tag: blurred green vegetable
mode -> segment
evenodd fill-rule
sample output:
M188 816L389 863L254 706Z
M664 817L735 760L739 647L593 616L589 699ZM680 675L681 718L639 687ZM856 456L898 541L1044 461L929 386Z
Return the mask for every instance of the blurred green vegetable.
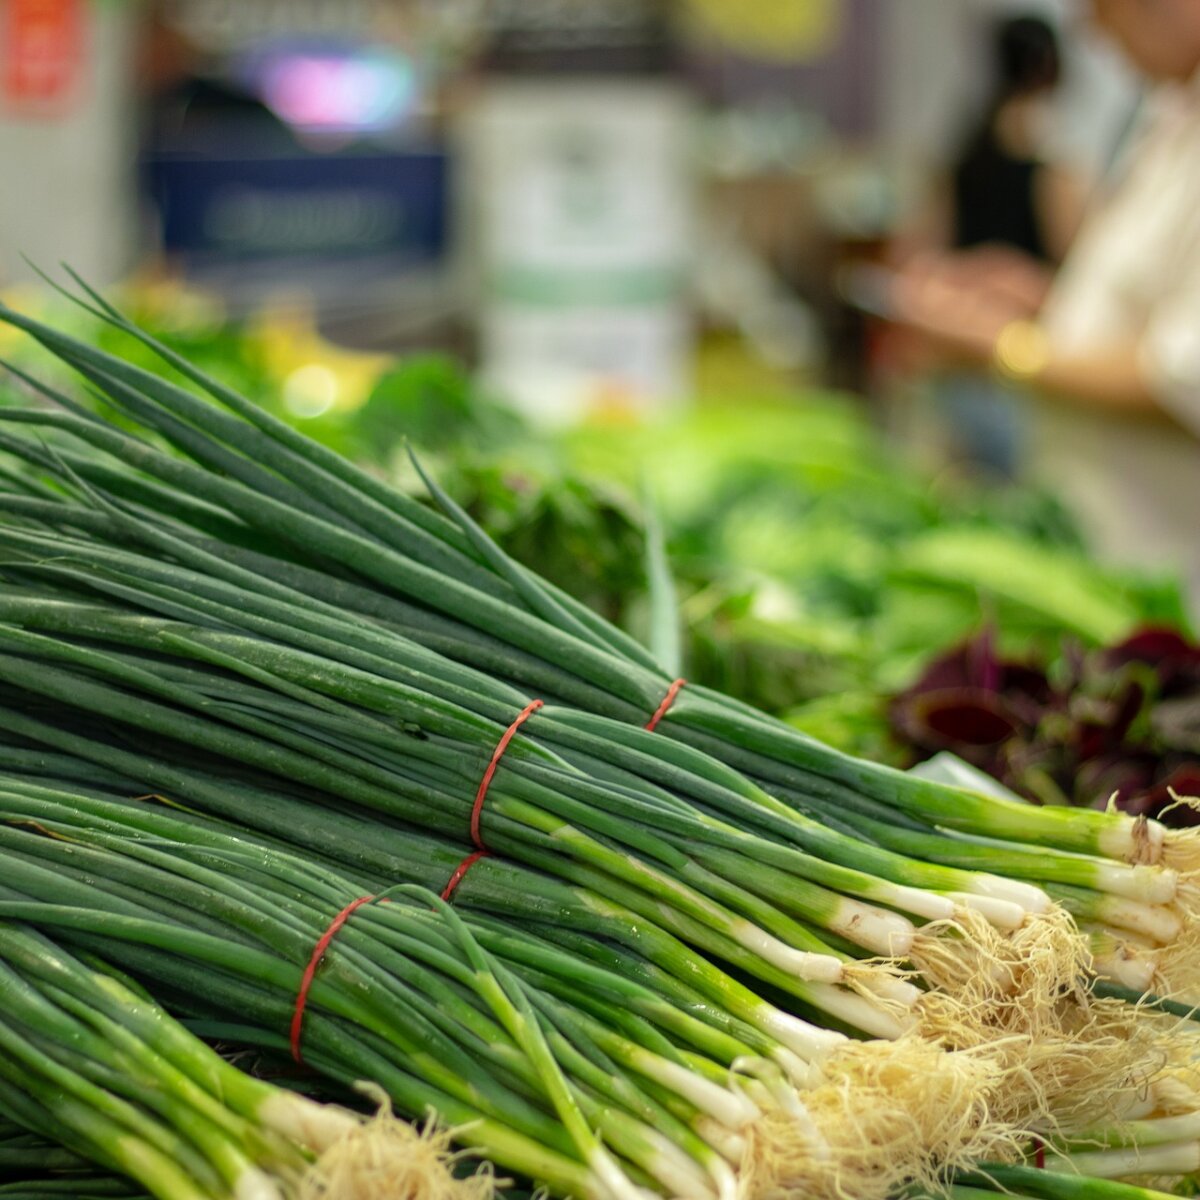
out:
M1051 496L1025 488L987 486L950 474L932 478L907 465L853 399L810 390L787 403L728 398L664 424L594 425L558 436L538 433L484 392L451 359L428 353L388 365L361 393L366 399L300 415L288 408L291 363L324 353L279 329L272 333L230 323L210 305L183 292L167 302L152 293L132 310L138 320L311 436L421 494L403 451L410 441L459 502L517 559L648 642L664 644L663 584L669 579L678 596L682 627L682 673L791 720L824 740L858 754L896 758L885 720L885 696L909 685L936 654L988 623L1005 654L1052 653L1066 635L1090 645L1112 643L1143 622L1188 628L1179 586L1172 580L1130 576L1090 561L1071 518ZM648 515L636 498L644 483L662 525L662 545L647 544ZM361 383L367 363L341 367ZM122 345L121 353L136 359L145 349Z

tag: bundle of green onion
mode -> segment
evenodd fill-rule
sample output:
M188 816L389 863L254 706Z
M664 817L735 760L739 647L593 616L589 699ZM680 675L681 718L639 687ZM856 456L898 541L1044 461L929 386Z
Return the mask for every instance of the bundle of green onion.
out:
M121 414L121 429L63 395L57 408L0 409L0 447L15 459L0 489L0 730L4 730L4 862L19 880L0 910L105 952L180 1004L204 998L223 1016L246 1010L261 1034L279 1037L308 949L357 890L418 882L472 910L465 921L427 894L358 910L313 986L306 1058L334 1079L375 1078L414 1116L431 1102L448 1121L482 1120L471 1135L492 1158L565 1194L607 1196L644 1188L687 1196L781 1193L882 1195L907 1178L933 1181L981 1154L1013 1152L1024 1134L1140 1120L1130 1099L1162 1072L1160 1032L1140 1010L1089 1000L1080 987L1095 964L1137 991L1194 984L1195 901L1178 880L1198 868L1196 837L1116 814L1026 808L902 774L839 754L718 694L673 683L638 644L504 556L430 480L443 517L316 446L152 342L89 292L97 314L157 349L174 373L155 376L2 308L0 318L33 334ZM130 800L149 791L233 823L166 830ZM682 1092L634 1064L641 1053L686 1069ZM414 989L415 946L437 946L439 978ZM729 1121L699 1109L693 1076L720 1091ZM428 1009L449 986L457 1015L431 1026Z
M78 1168L80 1158L125 1174L164 1200L295 1200L316 1195L364 1200L390 1196L482 1200L493 1193L490 1174L456 1184L439 1149L422 1145L420 1135L386 1115L368 1124L346 1111L311 1101L239 1072L114 972L74 956L30 929L0 921L0 1111L19 1129L63 1143L69 1152L36 1164L41 1170ZM27 1161L36 1147L9 1137L9 1158ZM83 1194L84 1181L67 1179L73 1195Z

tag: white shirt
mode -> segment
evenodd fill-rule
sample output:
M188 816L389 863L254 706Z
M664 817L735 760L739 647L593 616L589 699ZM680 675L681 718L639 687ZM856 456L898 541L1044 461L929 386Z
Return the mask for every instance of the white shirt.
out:
M1181 571L1189 580L1193 610L1200 615L1200 74L1187 85L1163 89L1145 126L1104 197L1090 214L1052 288L1040 318L1055 351L1083 354L1136 338L1145 373L1161 406L1173 415L1183 429L1127 416L1047 403L1037 406L1033 460L1037 473L1072 503L1098 551L1107 558L1139 565Z

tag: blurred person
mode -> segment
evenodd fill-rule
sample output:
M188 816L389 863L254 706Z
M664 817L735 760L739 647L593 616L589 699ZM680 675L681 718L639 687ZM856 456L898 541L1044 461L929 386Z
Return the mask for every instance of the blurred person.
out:
M992 91L977 120L972 125L948 171L939 178L916 221L891 250L893 259L947 250L972 251L973 269L996 277L1019 270L1022 259L1048 264L1061 260L1082 216L1084 188L1081 176L1053 146L1053 102L1062 78L1060 47L1054 28L1039 16L1027 15L997 19L990 29ZM1002 475L1013 475L1019 461L1023 420L1018 398L1003 383L969 372L945 373L936 380L936 400L948 427L954 456Z
M1030 257L981 262L970 253L916 261L901 272L892 290L897 319L920 334L945 366L991 368L994 375L1020 385L1035 403L1030 469L1075 507L1098 552L1117 561L1182 571L1190 583L1193 612L1200 613L1200 0L1089 0L1090 15L1155 87L1149 116L1100 198L1090 208L1061 268L1055 273Z
M1060 260L1074 235L1082 212L1082 185L1078 173L1065 164L1053 144L1051 106L1063 75L1058 39L1053 27L1039 16L1019 16L998 20L991 31L994 82L992 94L981 116L965 140L944 188L945 230L940 241L960 250L980 246L1006 246L1045 262Z

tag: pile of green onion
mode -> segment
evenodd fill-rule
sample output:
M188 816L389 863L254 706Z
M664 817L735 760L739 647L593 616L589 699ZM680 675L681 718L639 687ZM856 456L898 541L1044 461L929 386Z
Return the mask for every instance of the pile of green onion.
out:
M490 1160L565 1197L887 1195L907 1185L935 1188L983 1158L1021 1159L1038 1133L1048 1167L1074 1163L1093 1175L1191 1172L1191 1082L1155 1016L1088 992L1095 972L1108 976L1110 997L1195 989L1194 836L1114 813L1030 808L917 778L842 755L724 696L673 682L639 644L503 555L431 479L440 514L305 439L154 342L88 290L83 304L160 353L166 368L156 375L0 307L2 317L73 367L120 423L69 397L0 412L0 725L0 914L116 963L174 1011L236 1027L246 1043L282 1048L307 958L335 915L363 895L318 969L303 1020L303 1061L342 1085L369 1078L412 1118L434 1111ZM1094 1184L1044 1170L1077 1196Z

